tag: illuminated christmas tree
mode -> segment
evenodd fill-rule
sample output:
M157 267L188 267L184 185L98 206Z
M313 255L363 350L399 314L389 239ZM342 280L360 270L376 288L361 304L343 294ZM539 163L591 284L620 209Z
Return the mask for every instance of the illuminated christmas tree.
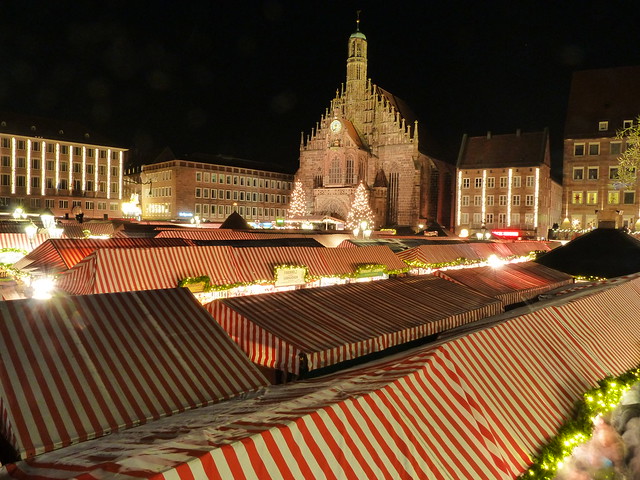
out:
M302 218L307 215L306 206L306 202L305 193L303 189L301 180L295 182L293 193L292 191L289 207L287 214L288 218Z
M361 182L356 190L354 199L346 219L346 227L354 231L355 234L360 231L369 231L373 229L374 225L374 217L369 204L369 195L364 183Z

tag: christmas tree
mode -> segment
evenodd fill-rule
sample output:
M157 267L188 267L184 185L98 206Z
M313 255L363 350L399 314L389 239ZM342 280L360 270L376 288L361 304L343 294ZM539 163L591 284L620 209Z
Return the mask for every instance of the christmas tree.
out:
M305 194L302 185L302 181L296 181L294 185L294 189L291 196L289 207L287 214L288 218L302 218L306 216L306 203Z
M373 229L374 225L374 217L369 204L369 197L367 189L362 181L357 188L355 194L355 196L346 220L346 227L354 231L369 231Z

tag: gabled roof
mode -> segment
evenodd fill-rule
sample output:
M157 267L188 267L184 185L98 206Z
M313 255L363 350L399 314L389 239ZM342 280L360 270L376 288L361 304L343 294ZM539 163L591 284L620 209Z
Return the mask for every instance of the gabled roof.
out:
M536 166L542 164L549 164L549 158L546 154L549 140L548 129L541 132L520 133L495 135L487 134L486 136L470 137L464 135L458 159L458 168L496 168L520 166Z
M566 119L564 137L569 138L614 136L617 130L621 129L623 120L635 120L640 113L640 66L628 66L615 68L579 71L573 74ZM609 131L599 131L599 121L609 121Z

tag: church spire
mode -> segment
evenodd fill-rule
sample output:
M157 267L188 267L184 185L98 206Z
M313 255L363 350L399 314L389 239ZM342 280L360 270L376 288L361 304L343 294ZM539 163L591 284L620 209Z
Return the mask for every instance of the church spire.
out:
M346 93L352 95L362 97L366 88L367 76L367 43L366 36L360 30L360 10L357 11L356 30L350 37L348 47L347 70Z

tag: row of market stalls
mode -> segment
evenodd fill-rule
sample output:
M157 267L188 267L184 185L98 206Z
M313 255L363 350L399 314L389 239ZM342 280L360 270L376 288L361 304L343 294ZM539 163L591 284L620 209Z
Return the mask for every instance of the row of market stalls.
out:
M640 302L640 278L636 277L556 296L527 308L497 315L496 320L480 328L341 372L290 384L269 386L254 366L186 289L53 298L48 304L25 300L1 303L1 431L22 459L2 467L0 478L222 478L356 478L513 479L525 470L536 453L571 414L575 400L605 376L619 374L640 363L637 343L640 336L636 305ZM393 295L409 290L396 305L407 303L404 315L409 316L421 296L420 281L446 285L439 277L411 278L327 288L346 290L353 297L370 288L367 299L374 303L384 283L404 282L404 289L388 291ZM239 314L252 300L281 296L279 313L296 307L287 295L312 296L326 288L219 301L220 305ZM475 301L466 298L467 308L496 308L479 294ZM425 310L436 297L425 299L421 316L433 315ZM342 308L349 310L351 301L345 293ZM377 323L394 312L379 312ZM412 319L398 331L410 329ZM337 307L325 316L336 316ZM389 318L389 326L400 317Z

